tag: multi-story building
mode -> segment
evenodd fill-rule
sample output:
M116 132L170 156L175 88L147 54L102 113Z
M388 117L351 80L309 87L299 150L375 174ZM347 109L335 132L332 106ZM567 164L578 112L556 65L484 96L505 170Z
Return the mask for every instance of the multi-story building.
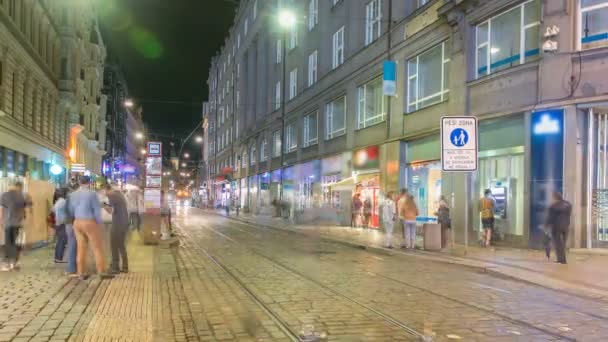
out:
M58 108L61 45L57 21L59 10L56 1L24 1L6 0L0 2L0 177L24 176L28 173L33 179L50 179L51 166L58 165L65 170L66 128L66 114Z
M141 153L144 143L145 130L142 118L142 107L130 108L126 106L129 95L128 85L119 64L115 62L105 64L104 75L104 87L103 92L107 97L106 124L106 135L105 148L106 154L103 159L102 171L104 176L116 182L138 184L143 173L142 166L143 157Z
M88 1L48 1L59 6L59 19L57 25L61 42L59 86L60 90L60 110L67 116L70 127L69 144L69 159L71 165L78 164L81 171L84 165L85 172L93 176L101 175L102 169L101 161L104 154L106 128L105 124L106 98L101 92L103 84L103 72L106 55L106 50L100 34L94 4Z
M273 198L290 201L298 219L326 219L333 216L337 224L349 224L352 194L359 193L373 204L372 226L378 226L378 203L383 193L407 187L419 206L421 223L433 219L441 195L452 203L452 222L457 240L474 240L480 230L478 200L487 188L492 190L497 203L497 231L511 245L538 246L552 191L562 192L573 205L570 246L577 247L605 247L608 243L608 155L605 147L608 134L608 68L608 0L439 0L395 1L387 0L275 1L251 0L241 2L227 40L210 66L207 142L211 195L216 201L229 194L252 212L266 212ZM474 116L478 118L478 167L476 172L443 172L441 160L440 120L442 116ZM282 9L295 14L295 26L285 32L276 21ZM396 67L396 90L394 95L388 81L385 88L382 75Z

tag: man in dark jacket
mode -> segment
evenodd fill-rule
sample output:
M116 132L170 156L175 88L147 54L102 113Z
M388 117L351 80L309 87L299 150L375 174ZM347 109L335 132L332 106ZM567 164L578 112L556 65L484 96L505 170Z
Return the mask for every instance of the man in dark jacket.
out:
M572 208L571 204L568 201L564 200L562 194L558 192L554 192L553 197L554 202L549 209L547 222L547 226L550 227L555 249L556 250L557 262L562 264L566 264L566 259L565 250L569 227Z

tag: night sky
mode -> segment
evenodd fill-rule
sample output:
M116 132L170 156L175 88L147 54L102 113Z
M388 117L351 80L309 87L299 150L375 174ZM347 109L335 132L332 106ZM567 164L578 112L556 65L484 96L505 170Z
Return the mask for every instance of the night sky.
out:
M207 99L208 93L206 82L210 60L221 46L233 21L234 14L238 1L232 0L98 0L103 37L110 55L118 58L126 75L129 90L135 102L143 105L145 121L151 131L163 134L174 134L180 138L190 132L201 119L201 102ZM183 103L159 103L156 101L167 102L185 102Z

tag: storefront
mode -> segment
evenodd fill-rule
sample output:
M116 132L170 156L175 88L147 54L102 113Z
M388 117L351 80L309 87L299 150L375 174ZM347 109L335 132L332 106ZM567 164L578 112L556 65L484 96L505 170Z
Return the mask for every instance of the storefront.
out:
M525 119L523 113L505 118L481 121L479 125L479 160L477 176L475 183L476 194L479 199L483 196L486 189L490 189L496 202L495 219L495 237L517 244L524 244L524 213L525 159L524 155L525 135ZM479 215L475 215L473 223L476 230L480 232L481 226ZM474 199L475 207L474 213L480 212Z
M363 204L363 211L359 214L363 214L359 223L370 228L379 228L380 224L379 215L380 176L380 150L379 146L375 145L353 151L353 178L354 188L352 200L358 195ZM366 217L365 213L371 210L371 216Z
M608 106L595 106L590 108L586 109L586 114L588 126L587 135L587 148L589 157L586 164L586 175L587 180L585 188L590 189L583 200L588 203L586 216L589 218L587 228L583 235L587 237L584 245L595 248L608 248L608 133Z
M320 170L321 164L319 160L315 160L310 162L297 165L296 167L298 184L295 195L296 197L296 206L298 210L303 211L307 209L318 208L321 206L322 199Z
M280 196L281 180L281 175L282 171L281 169L277 169L270 172L270 191L269 189L270 199L271 203L276 200L279 200Z
M251 213L258 213L258 205L259 201L258 194L258 176L256 175L252 175L254 176L249 176L249 209Z
M257 176L259 184L258 185L258 196L259 212L263 214L271 214L271 202L270 187L271 175L268 171Z
M240 189L239 193L240 205L241 208L248 208L248 195L247 178L241 178L240 181Z
M405 183L411 195L413 195L419 210L419 218L425 220L435 220L440 198L442 194L442 172L440 158L440 143L438 134L431 136L407 142L406 159L407 166L406 171L407 182Z

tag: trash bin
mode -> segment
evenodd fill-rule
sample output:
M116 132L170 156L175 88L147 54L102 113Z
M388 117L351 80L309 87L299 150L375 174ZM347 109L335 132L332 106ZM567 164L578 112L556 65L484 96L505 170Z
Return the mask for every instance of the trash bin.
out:
M423 225L424 239L424 250L433 251L437 251L441 250L441 225L437 223L426 223Z
M161 236L160 227L161 229L161 218L160 214L155 214L143 213L142 216L142 229L141 233L144 244L149 245L154 245L158 244Z

